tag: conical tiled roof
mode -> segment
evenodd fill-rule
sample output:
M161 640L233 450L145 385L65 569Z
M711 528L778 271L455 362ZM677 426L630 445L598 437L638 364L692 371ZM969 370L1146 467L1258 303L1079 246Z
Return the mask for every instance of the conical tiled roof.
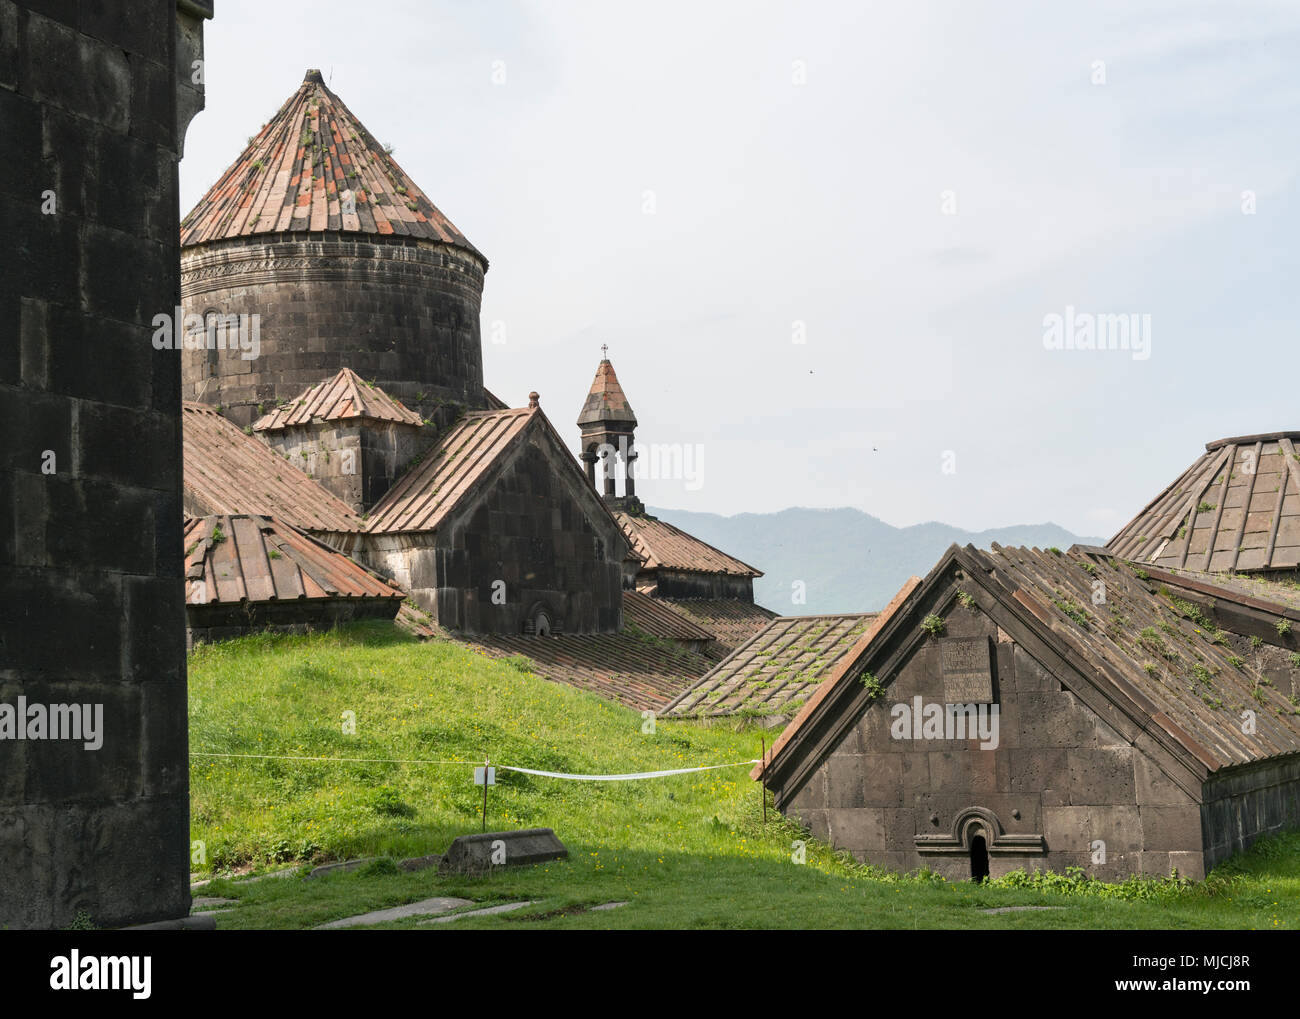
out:
M409 236L455 245L483 258L463 234L446 218L323 81L318 70L309 70L302 84L180 224L182 247L228 239L276 233L329 233Z
M579 426L601 423L625 423L633 427L637 424L635 416L620 385L611 362L604 358L599 366L582 411L577 421Z
M256 421L253 426L254 431L279 430L290 426L309 424L314 420L337 420L353 418L395 422L422 427L421 416L410 410L379 388L368 383L349 368L344 368L335 375L310 388L296 399L274 409Z
M1206 445L1206 452L1105 546L1116 556L1146 564L1213 572L1294 569L1300 566L1300 456L1296 446L1300 432L1282 432L1217 440Z

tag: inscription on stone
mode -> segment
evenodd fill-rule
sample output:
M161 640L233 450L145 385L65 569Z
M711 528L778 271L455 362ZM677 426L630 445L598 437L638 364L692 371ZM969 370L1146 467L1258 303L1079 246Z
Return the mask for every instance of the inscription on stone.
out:
M972 638L952 638L940 642L940 661L944 687L944 698L946 703L990 703L994 702L990 645L987 637Z

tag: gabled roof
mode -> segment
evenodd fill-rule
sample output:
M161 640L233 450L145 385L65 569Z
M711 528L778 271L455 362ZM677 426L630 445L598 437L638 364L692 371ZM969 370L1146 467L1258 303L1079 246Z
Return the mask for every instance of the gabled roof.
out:
M468 413L452 426L424 456L418 464L406 471L370 511L367 528L372 533L433 530L523 432L532 420L535 410L526 408Z
M363 529L362 521L347 505L272 450L261 440L245 433L210 406L186 401L183 405L184 512L192 516L219 514L267 514L302 530L317 532L356 532Z
M1040 662L1081 701L1131 741L1145 734L1176 759L1197 783L1222 768L1300 752L1300 717L1287 699L1257 677L1250 662L1236 656L1216 630L1207 629L1196 608L1141 572L1105 554L1003 548L995 544L990 552L952 546L923 582L912 580L871 625L857 646L822 684L774 746L766 763L769 772L794 767L806 772L815 740L817 758L852 724L870 702L859 677L870 671L888 687L899 664L925 640L920 618L936 591L962 572L961 588L1018 643L1034 642ZM1257 731L1243 733L1240 712L1248 707L1257 713ZM1091 604L1096 580L1106 585L1104 607Z
M267 516L247 514L219 515L186 519L184 529L186 592L187 605L334 598L383 598L401 601L403 593L378 579L347 556L289 526Z
M604 423L614 423L634 428L637 421L618 380L611 362L605 358L600 363L577 423L580 426Z
M664 716L691 717L720 717L738 714L791 715L803 705L807 697L854 646L876 615L872 613L779 617L775 619L665 708Z
M662 602L634 590L623 590L623 610L625 625L631 625L653 637L684 641L714 641L713 634L684 615L675 611Z
M252 426L255 431L268 431L281 429L294 425L310 424L314 420L333 421L351 419L363 419L393 422L422 427L423 422L419 414L410 410L379 387L371 385L349 368L344 368L335 375L308 389L296 399L275 408L257 420Z
M761 578L761 572L666 522L647 516L637 516L620 511L614 514L636 551L645 561L644 570L663 568L692 572L715 573Z
M579 465L538 405L526 408L468 413L448 429L414 466L410 467L370 510L366 529L372 533L393 533L436 530L465 497L477 490L508 451L531 429L547 437L557 454L556 470L569 472L579 497L587 500L592 515L602 515L616 527L616 522L589 484Z
M1213 572L1295 569L1300 563L1300 464L1295 443L1300 440L1300 432L1282 432L1217 440L1206 445L1206 452L1107 543L1107 548L1118 556L1153 565Z
M777 613L751 602L734 599L654 599L700 625L714 636L716 649L729 653L758 633L777 617Z
M404 236L455 245L483 259L466 237L441 213L368 130L325 85L319 71L309 69L301 86L248 144L244 151L181 222L181 245L185 247L234 238L287 233L323 233Z

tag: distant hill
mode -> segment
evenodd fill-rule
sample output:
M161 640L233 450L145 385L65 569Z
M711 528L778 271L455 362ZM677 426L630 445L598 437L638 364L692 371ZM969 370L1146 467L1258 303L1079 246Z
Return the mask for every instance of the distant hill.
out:
M972 532L934 521L898 529L860 510L848 508L830 510L793 508L774 513L729 516L648 507L649 512L765 572L755 583L755 600L778 613L793 615L881 610L910 575L924 576L952 543L987 548L991 543L1066 548L1075 543L1102 545L1105 538L1077 536L1054 524L1022 525ZM802 580L806 586L806 604L792 604L793 582Z

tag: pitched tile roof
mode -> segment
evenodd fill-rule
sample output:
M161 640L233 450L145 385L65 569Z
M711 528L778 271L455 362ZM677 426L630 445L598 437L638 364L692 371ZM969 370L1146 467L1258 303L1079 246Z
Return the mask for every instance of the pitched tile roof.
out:
M621 511L614 513L637 553L645 559L644 570L662 568L692 572L717 573L761 578L761 572L664 521L648 516L637 516Z
M410 178L368 130L325 85L319 71L310 70L299 87L180 224L182 247L233 238L288 233L322 233L405 236L450 244L483 257Z
M252 513L270 515L301 530L317 532L357 532L363 529L362 521L347 505L272 450L260 438L249 436L211 407L186 401L183 406L184 511L191 516Z
M693 717L718 717L740 714L770 716L793 715L812 691L853 648L876 614L872 613L777 617L664 709L664 716Z
M204 604L334 598L381 598L401 601L403 593L378 579L346 555L269 516L250 514L223 514L187 519L184 524L186 604Z
M766 627L778 614L759 605L737 599L686 599L682 600L656 599L673 610L687 617L714 635L717 649L725 653L730 653Z
M315 420L369 419L422 426L423 422L419 414L410 410L379 387L371 385L349 368L344 368L335 375L308 389L296 399L275 408L257 420L252 426L255 431L279 430L294 425L308 424Z
M631 625L653 637L683 641L714 641L714 635L685 615L675 611L663 602L633 590L624 590L623 595L623 609L625 626Z
M1022 624L1030 627L1070 668L1055 677L1093 711L1105 711L1107 702L1119 710L1107 716L1116 724L1125 717L1166 746L1180 748L1183 764L1203 778L1218 769L1300 752L1300 715L1286 697L1260 679L1250 661L1235 655L1225 639L1165 585L1142 579L1142 571L1108 555L1072 549L1067 553L993 545L989 552L953 546L922 583L912 582L871 625L857 647L825 680L771 750L767 767L782 767L781 755L794 752L819 717L844 708L862 671L873 667L872 654L899 626L920 633L919 609L929 590L946 579L949 568L962 567L969 591L981 586ZM1243 733L1239 713L1249 705L1256 713L1257 731ZM1105 583L1105 608L1092 606L1095 580ZM1235 592L1221 587L1221 597L1232 598ZM887 687L893 677L879 676Z
M502 635L448 635L493 657L526 656L532 663L532 671L546 679L584 689L639 710L660 709L712 667L713 662L701 655L624 632L613 634L566 635L546 637Z
M407 470L370 511L367 528L372 533L432 530L476 484L540 411L537 407L468 413L449 429L415 466Z
M636 427L637 421L618 380L611 362L605 358L600 363L577 423L580 426L605 422L613 422Z
M1300 565L1300 461L1295 443L1300 440L1300 432L1283 432L1218 440L1207 444L1205 453L1106 544L1108 549L1121 557L1152 565L1215 572L1293 569Z

